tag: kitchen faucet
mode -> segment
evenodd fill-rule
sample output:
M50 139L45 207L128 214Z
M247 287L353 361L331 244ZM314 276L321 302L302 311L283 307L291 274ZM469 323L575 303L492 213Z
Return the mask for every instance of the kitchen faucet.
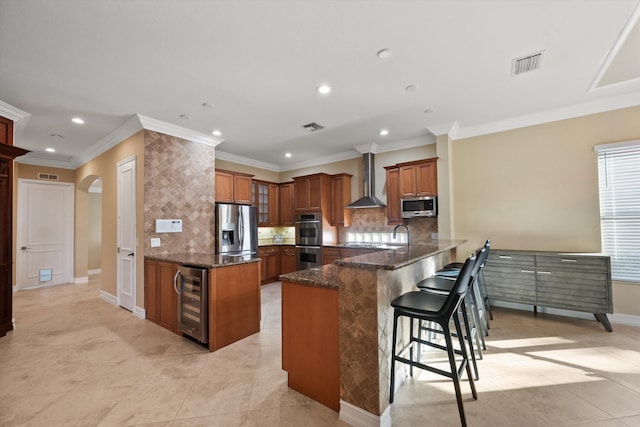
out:
M399 224L394 227L392 238L395 240L396 239L397 229L400 227L404 227L406 231L407 237L407 245L409 245L410 239L409 231L408 227L404 224Z

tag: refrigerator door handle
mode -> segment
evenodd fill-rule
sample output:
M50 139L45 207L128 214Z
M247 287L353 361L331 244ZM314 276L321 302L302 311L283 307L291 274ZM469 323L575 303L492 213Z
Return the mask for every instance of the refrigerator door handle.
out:
M238 226L239 232L239 236L238 241L240 245L240 250L244 250L244 225L243 210L241 207L239 210L239 222Z
M181 290L178 289L177 284L178 277L181 275L180 271L178 270L175 275L174 278L173 283L174 289L177 294L181 294Z

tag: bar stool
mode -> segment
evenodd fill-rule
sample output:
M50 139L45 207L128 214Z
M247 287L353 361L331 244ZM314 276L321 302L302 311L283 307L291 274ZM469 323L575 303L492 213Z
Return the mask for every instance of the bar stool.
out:
M471 255L465 262L449 294L445 295L420 291L410 291L393 300L390 305L394 308L394 316L392 340L391 374L390 383L390 404L394 399L395 377L395 363L400 362L410 365L410 376L415 367L448 377L453 380L456 394L456 398L462 426L466 426L466 422L460 386L460 377L463 371L466 372L474 400L477 400L477 395L459 319L456 314L468 290L473 279L472 272L477 259L475 255ZM413 359L413 342L446 351L448 356L450 372ZM416 336L413 332L414 319L420 322L433 322L439 325L444 334L445 346L422 339L420 333ZM409 359L396 354L398 325L398 320L401 316L409 318L410 326L409 342L404 350L409 349ZM453 340L454 332L458 338L459 350L454 347ZM456 360L456 355L462 356L458 367ZM450 325L453 320L456 331L452 331Z
M477 302L474 297L474 290L476 286L476 280L480 267L486 259L486 249L483 247L476 251L476 261L472 270L472 280L470 286L469 292L467 292L459 310L463 320L465 336L469 345L475 380L479 380L479 373L477 365L477 358L482 359L482 350L487 348L484 341L484 334L482 322L480 318ZM420 281L417 286L420 290L426 292L447 295L451 292L455 285L455 278L449 278L433 276ZM442 331L427 326L423 326L421 322L418 327L420 333L424 331L434 333L438 333ZM420 354L420 346L418 346L418 357ZM474 349L474 339L476 344Z

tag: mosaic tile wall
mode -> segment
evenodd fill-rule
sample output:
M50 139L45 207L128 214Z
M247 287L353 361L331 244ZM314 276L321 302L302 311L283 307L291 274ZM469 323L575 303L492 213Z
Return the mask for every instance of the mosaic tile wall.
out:
M392 233L395 225L386 225L386 208L363 208L361 209L355 209L352 214L352 221L350 227L338 227L338 242L343 243L347 241L347 233L361 233L365 234L382 233ZM438 232L438 227L437 218L413 218L407 221L407 225L410 231L410 238L413 242L424 241L431 241L433 234ZM398 232L404 232L403 229Z
M391 339L393 323L393 311L389 303L403 293L414 289L417 282L434 274L436 270L451 260L450 253L447 251L396 270L383 270L342 267L338 269L340 323L340 347L341 399L375 415L381 415L389 405ZM408 323L403 321L399 327L399 335L408 341ZM396 371L398 384L402 382L403 369L401 364L397 364ZM402 343L397 348L403 348Z
M191 253L214 253L214 203L215 151L214 147L151 131L144 130L144 233L145 237L144 248L146 255L153 255L184 252ZM183 219L183 233L155 233L155 219ZM150 247L150 238L160 237L161 247Z

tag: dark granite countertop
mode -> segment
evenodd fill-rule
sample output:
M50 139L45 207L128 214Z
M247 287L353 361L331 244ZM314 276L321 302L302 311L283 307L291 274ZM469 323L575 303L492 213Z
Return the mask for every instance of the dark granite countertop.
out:
M317 268L297 271L279 276L280 280L316 286L338 288L337 276L339 267L394 270L416 262L422 259L436 255L442 252L451 250L467 241L463 240L438 240L429 242L422 242L395 249L380 250L375 252L337 260L332 264Z
M186 265L205 268L215 268L233 265L250 263L259 261L261 259L256 255L228 255L201 253L171 253L173 254L149 255L145 255L146 260L147 259L166 262L170 262L182 265Z

